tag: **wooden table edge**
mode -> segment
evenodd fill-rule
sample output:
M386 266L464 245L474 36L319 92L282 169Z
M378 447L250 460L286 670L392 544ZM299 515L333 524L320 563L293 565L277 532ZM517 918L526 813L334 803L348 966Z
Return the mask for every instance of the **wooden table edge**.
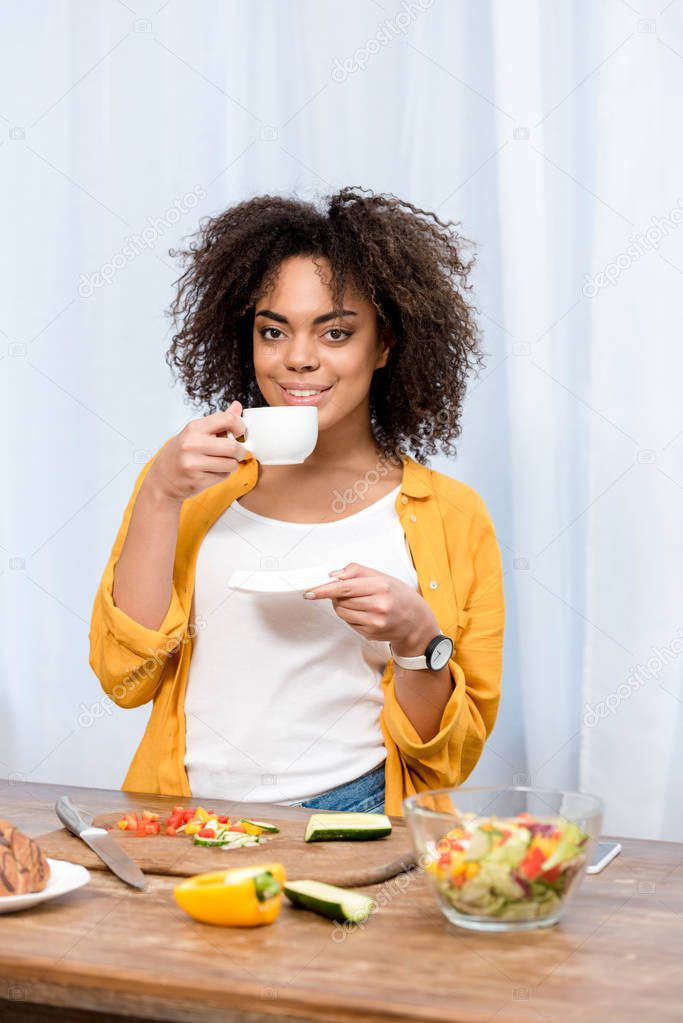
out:
M201 989L188 999L187 983L173 984L172 976L159 980L151 980L147 972L129 970L126 978L131 990L120 989L120 974L85 964L71 964L61 961L57 967L53 960L45 957L22 958L5 955L0 961L0 978L16 985L27 982L32 988L21 1001L37 1006L56 1006L84 1012L105 1012L120 1016L124 1020L132 1017L177 1023L228 1023L232 1020L269 1023L282 1019L294 1023L360 1023L416 1023L442 1023L442 1010L419 1004L392 1005L378 1000L374 1005L365 996L354 1000L351 994L345 1007L329 1005L323 992L300 991L287 997L268 995L272 989L241 983L228 994L223 987L202 981ZM465 1016L450 1019L449 1023L488 1023L491 1012L469 1009ZM537 1023L537 1016L524 1015L518 1017L519 1023ZM10 1003L0 997L0 1006Z

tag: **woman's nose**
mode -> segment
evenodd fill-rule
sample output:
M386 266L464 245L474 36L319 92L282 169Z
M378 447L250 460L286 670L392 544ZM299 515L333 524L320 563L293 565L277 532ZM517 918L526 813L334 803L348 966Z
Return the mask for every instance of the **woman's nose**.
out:
M299 371L315 369L318 365L318 360L314 344L303 339L299 341L294 340L287 345L284 353L283 360L284 364L289 368Z

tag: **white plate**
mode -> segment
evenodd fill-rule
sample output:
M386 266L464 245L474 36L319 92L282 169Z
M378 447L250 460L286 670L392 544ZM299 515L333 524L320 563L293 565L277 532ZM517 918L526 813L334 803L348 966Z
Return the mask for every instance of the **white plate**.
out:
M330 562L325 564L297 570L275 570L265 571L235 570L229 580L227 585L231 588L247 592L264 593L301 593L328 583L335 581L335 577L330 576L328 572L342 567L337 563Z
M46 900L60 896L75 890L84 885L90 880L90 873L85 867L67 861L63 861L47 858L50 869L50 877L46 886L42 891L10 896L0 896L0 914L30 907Z

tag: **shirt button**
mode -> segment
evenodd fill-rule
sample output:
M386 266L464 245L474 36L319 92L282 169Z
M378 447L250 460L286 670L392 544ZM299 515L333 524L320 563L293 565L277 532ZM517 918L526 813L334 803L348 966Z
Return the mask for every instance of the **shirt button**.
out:
M436 589L438 585L438 584L435 580L431 580L429 583L430 588L432 589Z
M404 495L401 497L401 501L404 505L408 503L408 497Z
M411 514L410 517L410 521L412 522L416 522L416 516L413 514Z

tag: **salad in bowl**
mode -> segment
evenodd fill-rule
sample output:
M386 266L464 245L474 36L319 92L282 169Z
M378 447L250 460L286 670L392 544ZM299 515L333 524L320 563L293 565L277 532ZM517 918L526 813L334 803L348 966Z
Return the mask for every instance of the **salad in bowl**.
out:
M405 799L406 817L419 860L447 918L458 925L479 930L523 930L556 924L583 874L601 825L602 803L595 797L585 794L519 787L505 789L483 788L433 790Z

